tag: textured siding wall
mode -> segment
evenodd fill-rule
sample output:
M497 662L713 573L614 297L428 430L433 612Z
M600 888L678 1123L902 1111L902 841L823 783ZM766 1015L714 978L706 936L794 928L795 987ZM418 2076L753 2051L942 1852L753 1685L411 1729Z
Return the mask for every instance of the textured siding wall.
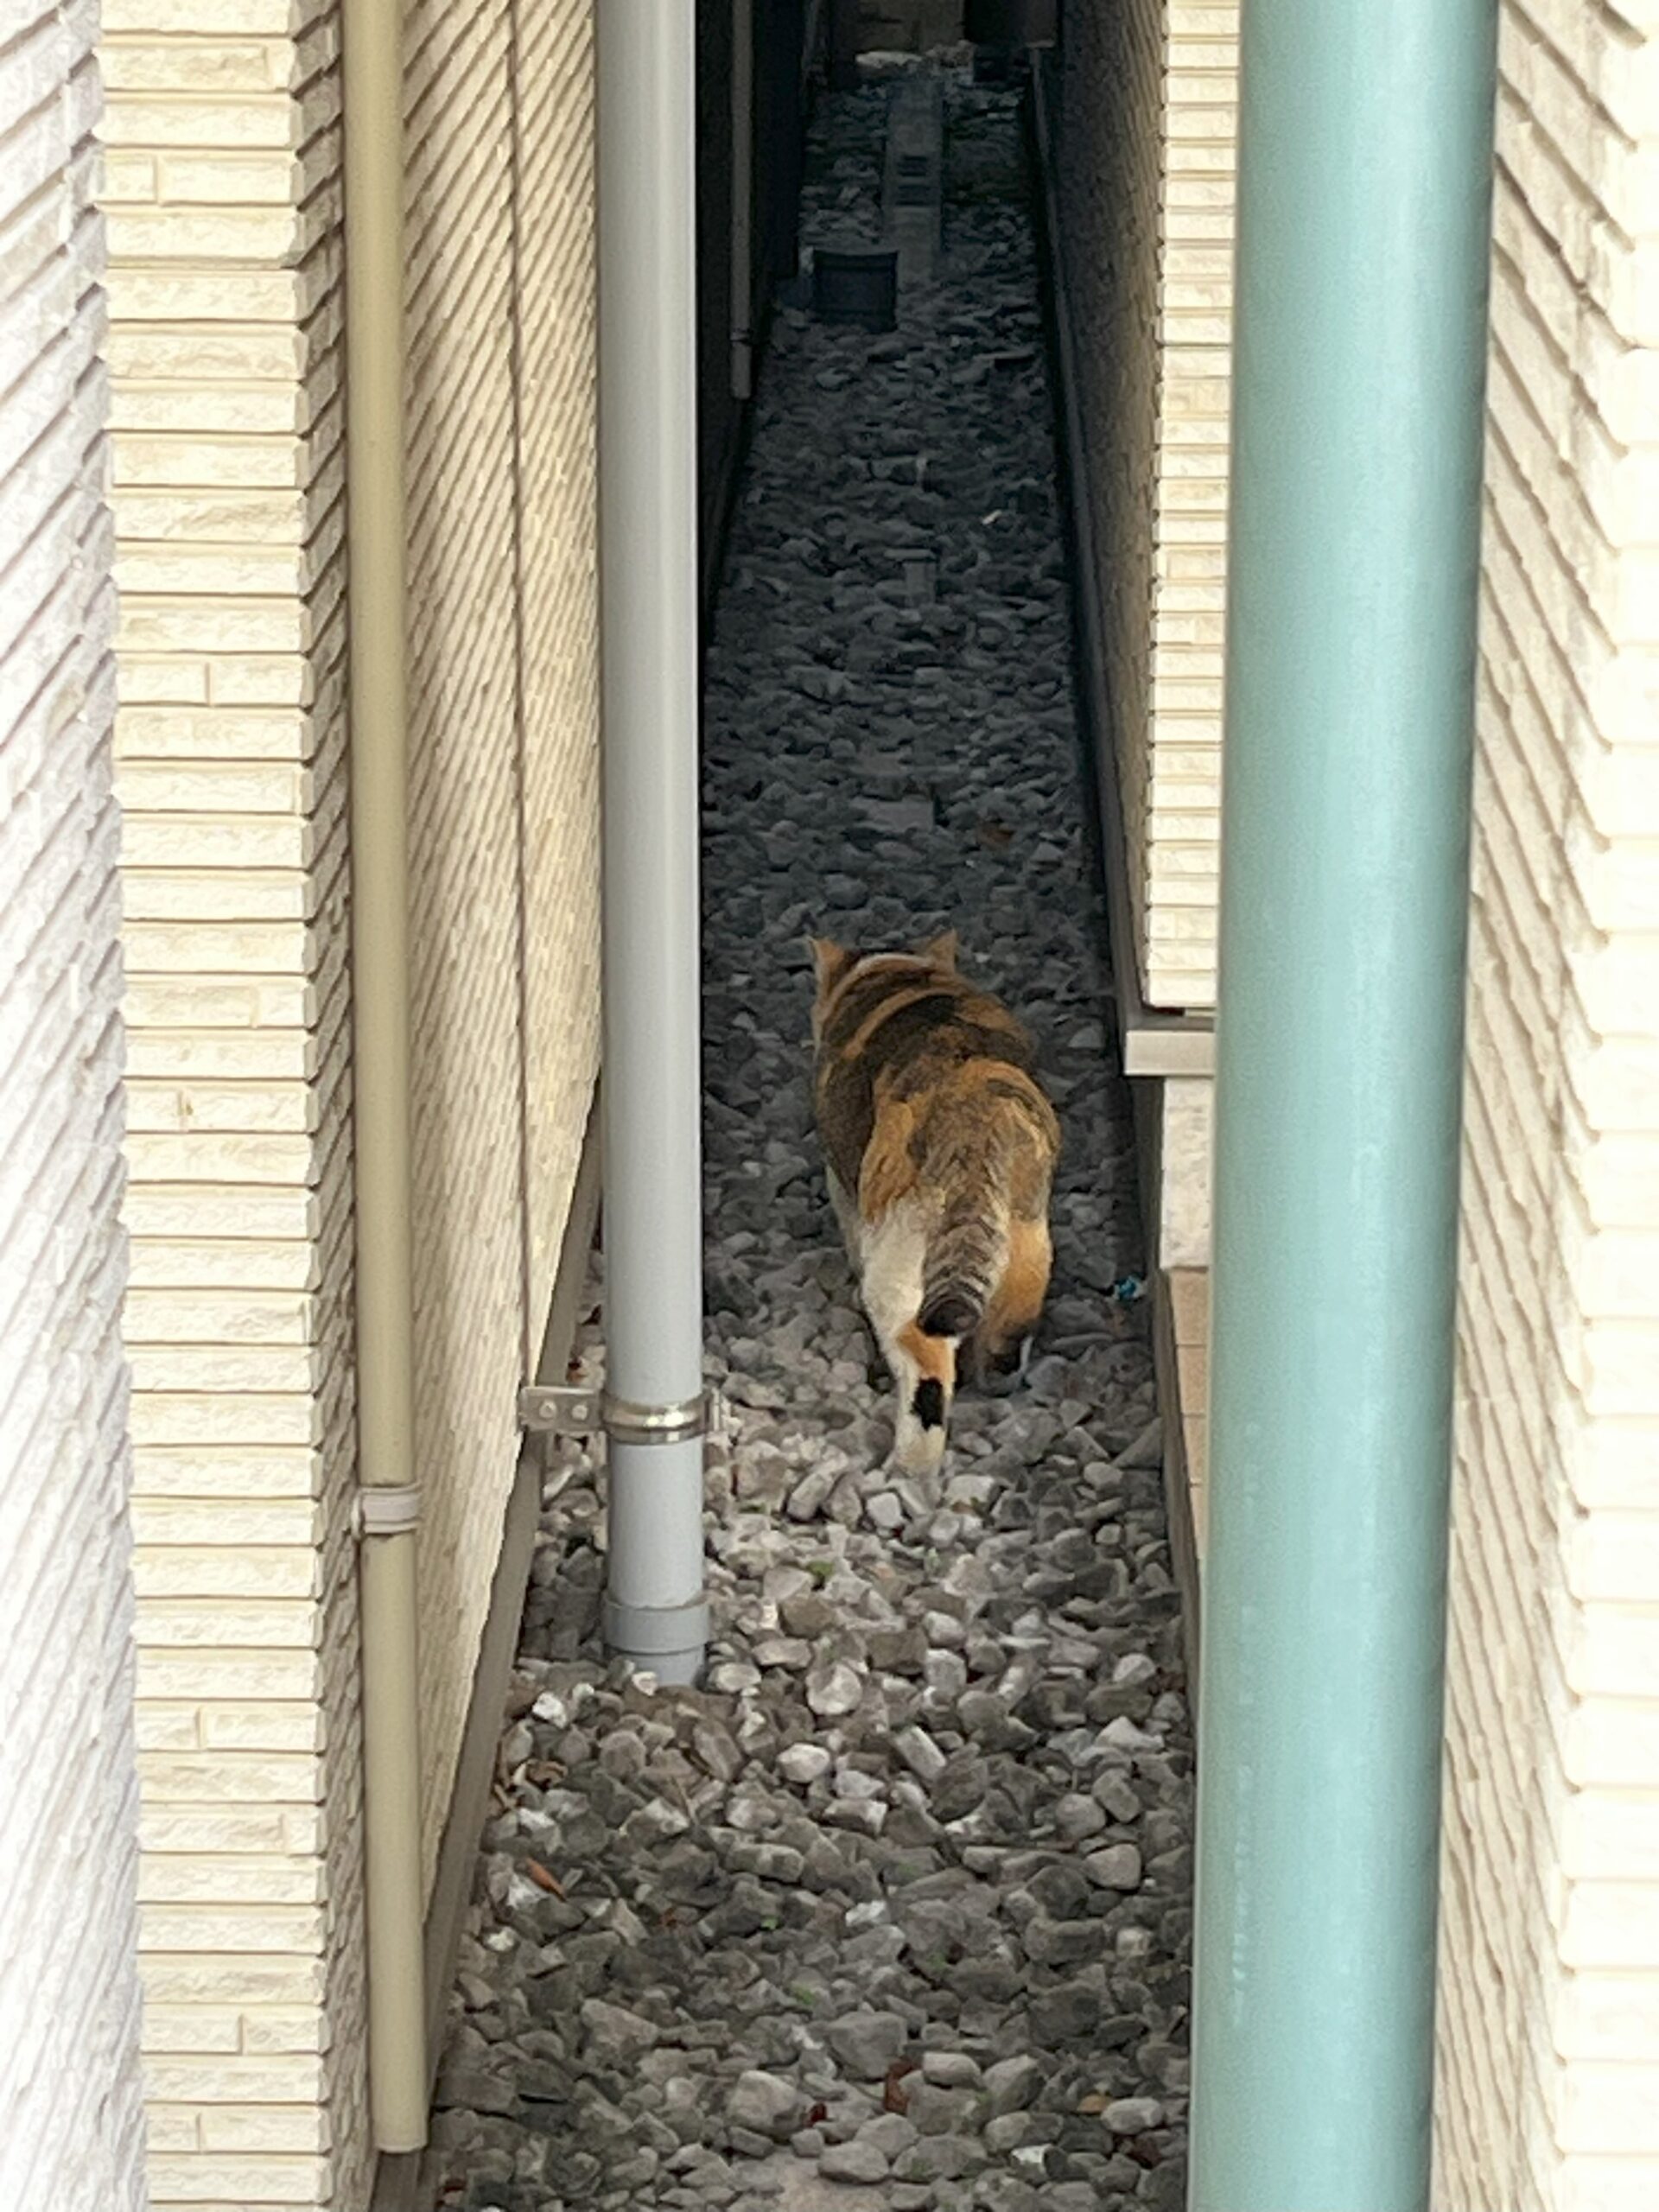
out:
M354 1558L348 1529L352 1442L339 150L338 22L322 0L106 0L104 7L120 703L118 723L130 1038L128 1337L133 1369L144 1860L142 1874L152 2193L156 2204L360 2203L365 2195Z
M549 0L516 10L502 0L416 0L408 16L410 445L415 1016L418 1446L427 1499L421 1541L425 1848L429 1875L435 1859L517 1451L516 1392L535 1357L597 1062L597 802L592 270L592 57L588 0Z
M522 389L520 451L526 1112L531 1330L525 1358L533 1360L558 1261L599 1058L598 673L591 9L585 0L543 0L518 12L518 325Z
M1106 10L1068 2L1062 18L1055 149L1062 257L1072 315L1085 480L1099 574L1077 584L1097 594L1131 892L1144 992L1147 830L1151 806L1150 639L1154 582L1154 505L1160 385L1158 327L1163 38L1161 0L1131 0Z
M158 2205L322 2203L355 2212L366 2191L353 1471L339 25L336 0L105 0L118 573L122 592L118 735L131 1022L132 1287L152 2188ZM545 1310L597 1064L595 609L594 529L591 58L588 0L421 0L406 19L419 1469L427 1487L422 1544L424 1844L429 1879L436 1858L516 1455L515 1396Z
M1154 1007L1196 1010L1213 1006L1237 35L1237 6L1200 0L1130 0L1108 9L1072 3L1062 17L1058 130L1062 246L1077 337L1089 481L1098 553L1107 667L1142 992Z
M111 540L104 498L103 232L94 207L95 7L26 0L9 12L0 53L0 2202L22 2212L137 2212L143 2201L135 1886L137 1808L133 1745L126 1382L119 1340L121 1134L117 823L111 788Z
M521 853L517 757L514 227L512 13L505 0L417 0L406 16L405 110L409 123L407 305L411 713L410 746L414 1028L417 1451L427 1488L420 1540L423 1839L429 1878L435 1854L514 1446L513 1397L525 1360L518 932Z
M1643 0L1599 10L1506 3L1503 10L1464 1213L1461 1414L1454 1541L1438 2119L1440 2212L1635 2212L1659 2202L1659 15Z

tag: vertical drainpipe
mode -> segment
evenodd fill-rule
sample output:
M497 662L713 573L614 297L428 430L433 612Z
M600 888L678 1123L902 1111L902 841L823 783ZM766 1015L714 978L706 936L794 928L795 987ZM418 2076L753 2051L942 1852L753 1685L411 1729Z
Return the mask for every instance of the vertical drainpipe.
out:
M413 1459L404 446L402 53L400 0L344 0L351 810L359 1491L370 2096L377 2149L395 2153L421 2147L427 2137L419 1737L416 1654L418 1489Z
M694 0L602 0L597 10L599 461L601 656L606 1306L609 1549L604 1631L611 1647L668 1681L691 1681L701 1668L709 1625L703 1591L698 697L698 569Z
M1192 2212L1421 2212L1427 2198L1465 946L1497 0L1248 0L1243 28L1217 1097L1210 1538L1203 1632Z

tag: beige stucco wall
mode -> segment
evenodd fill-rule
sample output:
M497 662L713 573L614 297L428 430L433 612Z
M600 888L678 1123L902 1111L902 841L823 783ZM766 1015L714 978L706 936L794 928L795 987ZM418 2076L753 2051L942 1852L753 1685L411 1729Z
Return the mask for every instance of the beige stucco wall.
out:
M353 1480L348 852L338 0L105 0L121 792L132 1037L130 1221L151 2176L157 2208L367 2200ZM513 1396L545 1307L597 1057L588 10L583 0L412 9L407 28L418 1471L426 1485L421 1543L424 1846L429 1882L443 1821L518 1442Z
M136 1943L137 1789L131 1714L132 1637L126 1380L118 1329L122 1277L118 887L111 758L112 594L104 483L106 384L101 366L103 234L95 208L96 10L21 0L0 39L0 2202L20 2212L139 2212L144 2199Z
M1058 77L1061 244L1077 340L1109 690L1141 987L1148 1006L1180 1011L1210 1009L1214 1001L1237 25L1236 0L1123 0L1123 5L1065 10Z
M1593 11L1556 1L1503 9L1472 930L1439 2084L1439 2212L1637 2212L1659 2203L1659 14L1643 0Z

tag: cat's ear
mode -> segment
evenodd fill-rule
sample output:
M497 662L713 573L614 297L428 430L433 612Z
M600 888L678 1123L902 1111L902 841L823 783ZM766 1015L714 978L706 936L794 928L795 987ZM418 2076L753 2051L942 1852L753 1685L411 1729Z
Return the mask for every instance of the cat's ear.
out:
M949 973L954 974L957 970L959 945L958 932L954 929L950 929L918 944L917 948L918 957L926 959Z
M809 937L806 942L812 957L818 993L823 995L832 990L853 965L855 957L851 950L830 938Z

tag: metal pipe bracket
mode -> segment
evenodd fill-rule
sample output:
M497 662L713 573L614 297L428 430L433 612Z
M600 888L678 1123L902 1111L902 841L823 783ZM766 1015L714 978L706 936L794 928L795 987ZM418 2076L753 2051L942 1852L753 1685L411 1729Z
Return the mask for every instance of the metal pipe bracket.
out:
M642 1445L677 1444L700 1436L721 1436L727 1433L727 1409L723 1397L717 1391L705 1391L692 1398L669 1405L645 1405L622 1400L587 1385L526 1385L519 1390L518 1403L518 1423L526 1434L545 1437L587 1437L602 1431L610 1440Z
M353 1534L359 1539L394 1536L412 1532L418 1528L421 1518L421 1488L417 1484L398 1485L362 1485L358 1489L353 1507Z

